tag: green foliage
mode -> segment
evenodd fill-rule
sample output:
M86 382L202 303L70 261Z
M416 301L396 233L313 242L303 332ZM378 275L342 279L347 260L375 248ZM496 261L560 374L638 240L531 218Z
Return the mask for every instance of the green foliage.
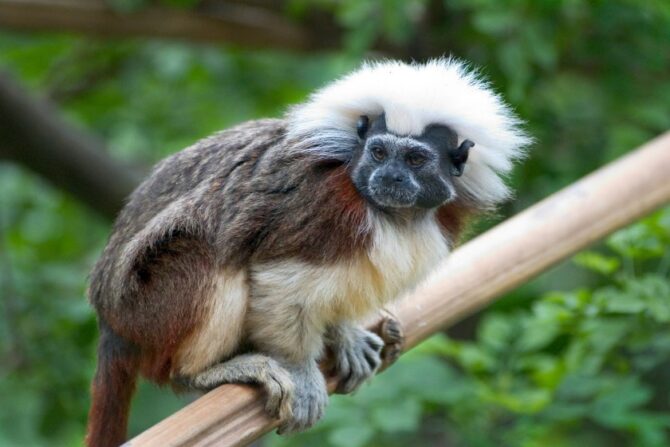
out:
M375 45L416 58L452 54L472 61L524 118L537 143L512 180L518 198L478 230L534 202L667 129L670 122L670 61L666 47L670 39L670 3L664 0L642 2L569 0L552 2L512 1L290 0L285 12L293 21L308 20L314 9L333 14L345 31L341 50L326 54L287 54L265 51L247 51L155 40L102 41L57 34L27 35L0 33L0 69L10 71L31 89L56 101L69 121L102 137L114 155L146 166L208 134L249 118L280 115L287 105L300 101L313 89L353 68ZM304 436L266 439L267 445L423 445L484 446L668 445L668 390L670 233L670 213L666 210L609 238L605 246L596 247L512 293L484 314L474 340L453 340L440 335L428 341L353 397L335 397L324 422ZM85 420L97 332L93 315L84 298L86 275L104 244L109 224L33 175L8 164L0 164L0 359L0 445L80 445ZM168 415L187 400L143 384L133 407L132 434ZM106 0L118 13L132 13L157 3L172 8L195 8L197 0Z
M536 118L530 120L530 131L541 143L537 150L551 150L555 157L539 157L526 164L522 173L526 179L530 170L544 172L545 176L523 183L543 196L554 183L565 184L666 129L670 118L668 104L670 88L663 73L669 64L658 51L658 44L670 41L670 32L667 2L588 2L580 1L548 2L516 1L512 3L488 0L447 2L453 12L464 16L449 34L454 40L453 52L486 67L486 71L523 113Z
M0 289L2 296L0 326L0 354L3 359L0 369L0 399L5 403L0 410L0 445L16 445L16 440L22 440L24 444L37 445L47 437L57 443L80 438L88 400L85 392L93 370L91 359L96 328L86 301L82 299L84 286L82 275L96 256L107 229L106 223L94 218L78 204L11 166L0 166L0 226L3 230L0 242ZM63 412L69 416L63 420Z
M340 25L350 31L345 35L344 46L349 53L361 56L372 46L382 38L394 44L401 44L413 38L416 32L417 25L425 13L428 2L427 0L326 0L292 0L289 4L289 9L295 16L301 16L315 6L334 14Z

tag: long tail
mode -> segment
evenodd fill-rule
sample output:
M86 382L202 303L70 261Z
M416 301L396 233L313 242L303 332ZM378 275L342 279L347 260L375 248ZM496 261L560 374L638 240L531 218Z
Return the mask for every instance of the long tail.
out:
M138 372L138 356L135 348L112 331L105 323L100 321L100 337L98 349L98 363L96 373L92 385L92 402L89 414L86 441L86 445L90 447L117 447L125 441L131 400L136 384Z

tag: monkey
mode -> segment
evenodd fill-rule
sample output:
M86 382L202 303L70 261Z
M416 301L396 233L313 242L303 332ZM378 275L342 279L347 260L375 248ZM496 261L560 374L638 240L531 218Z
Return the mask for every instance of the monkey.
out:
M379 369L383 339L362 327L360 321L410 290L450 253L468 220L511 197L505 178L530 142L520 119L480 75L456 58L441 58L422 63L391 61L370 62L312 94L304 103L291 107L282 118L250 121L212 135L158 163L144 182L130 196L115 222L107 244L92 271L87 295L97 313L100 335L86 440L88 446L114 446L124 442L131 399L138 375L157 383L204 392L225 383L255 384L265 390L267 414L279 420L279 433L293 433L308 429L322 417L329 399L318 361L326 350L332 353L339 392L354 392Z

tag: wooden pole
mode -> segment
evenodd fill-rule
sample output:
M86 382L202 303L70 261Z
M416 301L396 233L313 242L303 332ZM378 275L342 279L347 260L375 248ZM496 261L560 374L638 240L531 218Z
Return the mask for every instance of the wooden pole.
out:
M416 290L399 302L394 313L404 329L406 340L405 349L409 349L435 332L487 305L496 297L542 272L558 262L619 228L630 223L670 201L670 131L637 150L553 195L466 244L457 250ZM256 389L239 385L223 385L128 442L133 447L193 446L217 445L221 447L246 445L277 425L264 414L261 393Z

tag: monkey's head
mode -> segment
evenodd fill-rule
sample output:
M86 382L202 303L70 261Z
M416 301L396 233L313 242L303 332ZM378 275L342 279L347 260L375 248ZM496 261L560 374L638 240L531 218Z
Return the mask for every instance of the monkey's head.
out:
M445 125L435 124L427 126L419 136L398 136L387 129L384 114L372 119L366 115L359 116L356 131L361 142L354 154L351 166L351 174L354 185L363 196L375 206L383 209L406 208L434 208L453 200L456 194L453 178L460 177L463 173L470 149L475 144L466 138L459 145L457 133Z
M346 164L357 189L373 206L386 210L433 208L452 201L458 201L471 209L482 210L491 209L511 195L504 179L516 161L524 156L526 147L530 142L515 114L479 75L464 63L452 58L441 58L423 64L386 61L364 64L360 69L317 91L306 102L291 109L288 118L288 140L290 148L321 158Z

